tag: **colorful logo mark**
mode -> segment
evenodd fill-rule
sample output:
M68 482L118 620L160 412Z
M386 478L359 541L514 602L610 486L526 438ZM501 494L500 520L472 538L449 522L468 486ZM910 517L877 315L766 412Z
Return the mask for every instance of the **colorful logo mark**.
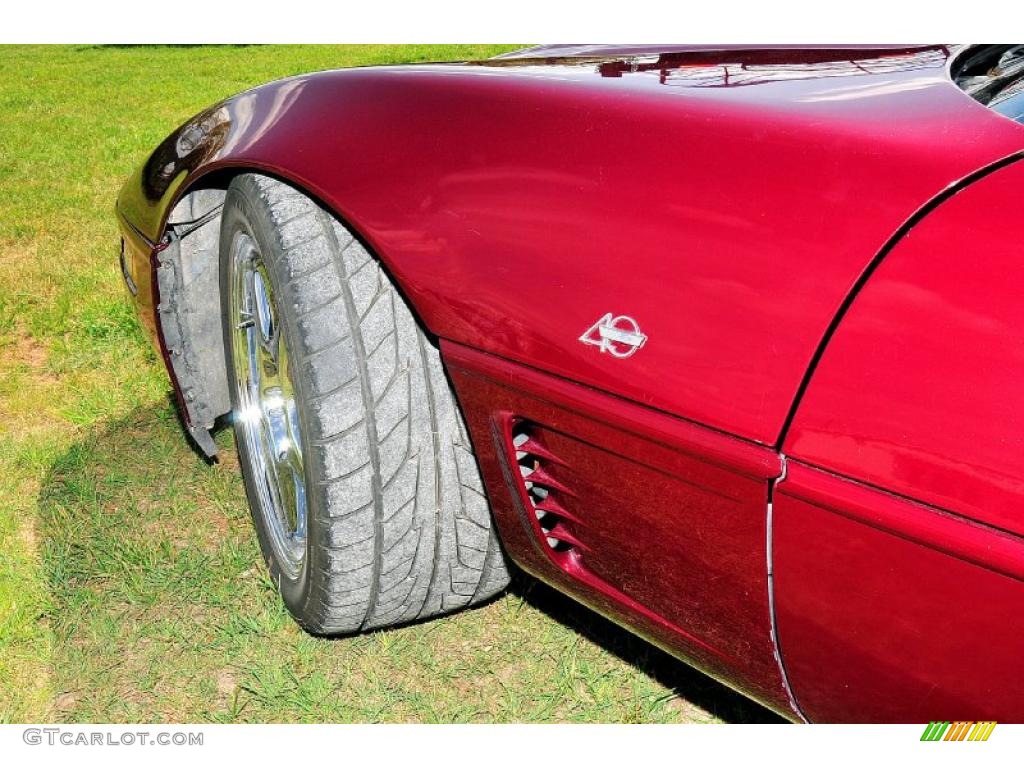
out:
M966 722L933 721L928 724L920 740L925 741L987 741L997 723L994 721Z

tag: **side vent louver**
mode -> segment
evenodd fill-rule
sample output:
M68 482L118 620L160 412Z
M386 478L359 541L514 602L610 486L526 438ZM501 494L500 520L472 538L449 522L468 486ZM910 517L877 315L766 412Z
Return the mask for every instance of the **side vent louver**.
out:
M557 479L559 465L564 464L543 445L535 429L526 421L516 421L512 426L512 445L526 498L535 517L544 541L552 552L567 555L586 549L574 533L581 525L581 521L565 508L567 498L573 496L572 491Z

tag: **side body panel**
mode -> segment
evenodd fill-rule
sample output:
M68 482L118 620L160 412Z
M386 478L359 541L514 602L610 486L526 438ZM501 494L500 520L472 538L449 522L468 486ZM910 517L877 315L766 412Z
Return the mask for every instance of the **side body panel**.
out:
M919 722L962 720L1024 721L1024 702L1018 682L1024 678L1024 642L1018 617L1024 607L1024 543L1018 538L791 461L788 475L776 495L773 534L774 583L780 648L796 701L809 719L820 722Z
M766 571L766 507L769 482L781 472L781 461L773 450L748 443L465 347L444 342L442 351L469 426L503 544L521 567L701 669L789 717L794 717L774 653ZM505 426L510 420L529 427L531 438L542 444L540 464L575 546L568 552L552 551L538 527L525 494L516 491L520 477Z
M432 333L595 387L737 436L771 445L777 440L804 372L838 306L874 254L914 211L955 180L1024 146L1024 128L989 112L958 90L945 76L946 49L922 47L900 51L724 51L680 53L636 59L547 59L327 72L284 80L237 96L191 120L162 145L121 193L120 212L155 241L161 237L170 205L187 189L220 170L249 167L280 175L317 196L358 231L386 263ZM626 363L576 340L607 312L633 316L650 341Z
M813 720L912 720L987 719L1024 721L1024 699L1014 682L1024 676L1024 643L1018 618L1024 607L1024 278L1018 233L1024 164L1019 161L994 172L957 193L922 220L892 250L854 301L816 369L785 444L792 471L779 488L774 527L776 604L781 647L797 700Z

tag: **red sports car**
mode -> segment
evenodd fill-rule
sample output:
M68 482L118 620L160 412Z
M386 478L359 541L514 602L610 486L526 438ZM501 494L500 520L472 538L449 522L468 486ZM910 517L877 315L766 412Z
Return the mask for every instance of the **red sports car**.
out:
M479 62L330 71L273 82L214 105L172 133L127 182L118 200L124 278L166 363L189 434L208 456L217 452L209 431L230 413L253 516L267 564L289 610L310 633L345 634L423 619L479 603L506 586L509 561L789 718L823 721L1024 720L1024 305L1024 46L817 47L549 46Z

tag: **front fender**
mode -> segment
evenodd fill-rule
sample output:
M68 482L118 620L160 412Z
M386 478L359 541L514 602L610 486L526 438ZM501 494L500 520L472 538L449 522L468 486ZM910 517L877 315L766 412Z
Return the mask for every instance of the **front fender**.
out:
M324 72L282 80L238 95L199 114L164 141L121 192L121 215L153 245L166 238L170 213L190 190L222 184L226 174L251 168L282 178L307 192L346 222L380 258L432 334L577 381L740 437L768 444L777 442L806 370L839 307L867 265L908 218L948 185L1024 146L1021 127L972 102L948 79L942 47L903 51L787 53L734 51L726 61L744 58L758 77L719 87L705 87L720 53L670 53L651 63L564 60L386 67ZM626 360L579 339L607 315L628 317L647 342Z

